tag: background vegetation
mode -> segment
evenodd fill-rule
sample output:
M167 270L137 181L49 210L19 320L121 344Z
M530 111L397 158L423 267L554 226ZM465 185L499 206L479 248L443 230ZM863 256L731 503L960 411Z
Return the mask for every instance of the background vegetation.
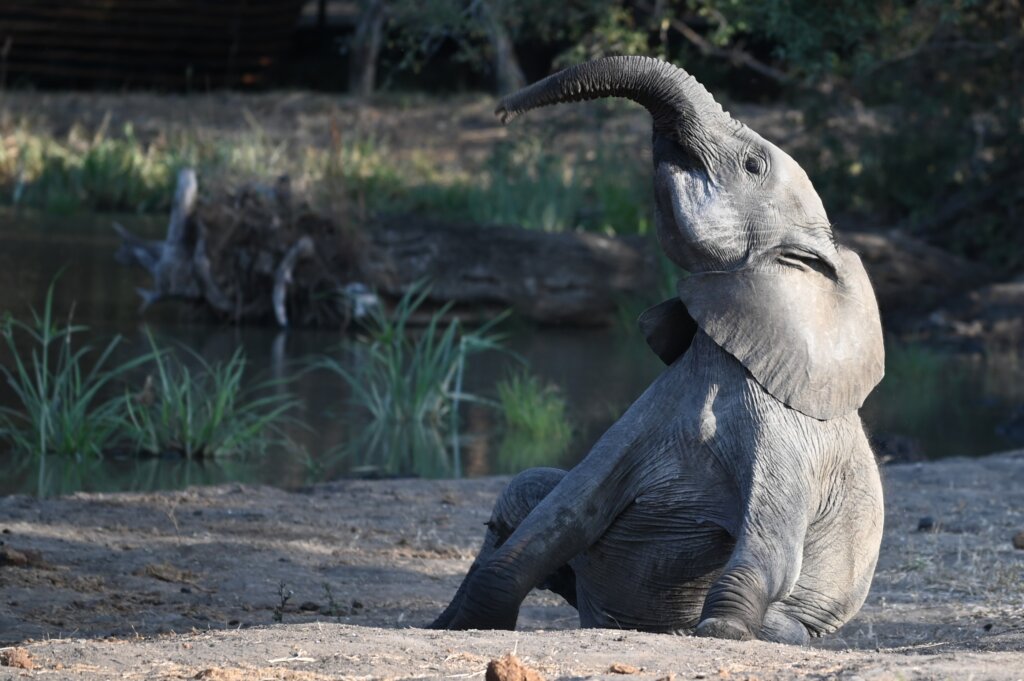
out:
M121 211L162 214L168 210L175 176L183 166L195 167L208 192L287 174L293 186L347 223L371 229L377 216L388 211L479 224L518 224L529 228L647 235L652 213L646 130L635 107L608 102L553 112L505 132L490 117L494 96L584 59L613 54L647 54L670 60L694 74L732 110L776 121L770 134L809 171L839 229L900 227L991 267L994 281L1024 272L1024 17L1020 0L832 0L569 0L559 3L530 0L358 0L350 31L328 46L345 67L327 86L350 95L317 100L306 93L277 93L264 99L220 92L95 95L54 95L85 110L106 96L109 109L87 117L72 105L58 115L48 93L14 92L23 82L0 82L0 203L58 213ZM242 389L243 355L218 364L157 347L128 367L112 363L115 344L86 347L83 327L54 313L48 303L36 320L4 322L2 348L15 362L0 369L17 406L0 410L0 441L31 460L55 455L92 462L114 449L229 460L283 435L291 424L293 401L281 385ZM509 375L484 396L467 395L456 380L467 357L497 344L493 337L434 321L436 334L405 334L400 311L339 359L320 362L354 398L361 436L352 440L365 465L390 471L424 460L441 472L459 465L459 400L477 399L495 413L502 460L508 471L559 455L576 435L561 393L529 373ZM936 357L894 350L891 356L907 390L940 371ZM318 116L315 131L288 129ZM902 420L923 422L935 404ZM304 84L292 71L276 84Z
M558 66L608 54L648 54L671 60L698 74L707 86L736 100L784 103L806 112L808 135L820 143L797 158L811 173L832 212L855 223L869 219L904 224L940 244L1009 269L1024 265L1024 233L1017 228L1024 205L1024 9L1018 0L840 0L824 3L813 0L586 0L552 3L530 0L442 0L430 4L395 0L387 3L383 30L405 55L395 67L418 69L445 45L454 45L455 58L491 75L499 91L522 85L524 69L533 79Z
M539 0L360 0L350 33L339 40L348 78L333 81L364 97L379 88L395 92L409 87L442 91L456 84L489 84L499 92L512 89L570 63L607 54L649 54L680 63L727 100L775 105L802 113L794 122L813 143L792 149L817 184L834 219L841 225L902 225L945 247L1010 271L1024 266L1024 231L1017 229L1024 200L1024 11L1019 0L838 0L826 3L806 0L572 0L558 4ZM512 222L545 229L581 228L643 233L650 213L642 164L620 165L618 150L567 169L545 143L531 149L497 147L482 171L459 177L444 172L429 158L415 168L393 162L378 140L361 137L313 154L287 148L262 133L254 121L245 144L229 144L196 135L139 140L131 129L72 130L60 138L34 132L30 121L0 121L0 187L5 200L61 210L164 210L175 170L185 163L199 166L201 175L237 175L253 168L272 168L317 181L343 178L346 191L366 209L412 210L481 222ZM328 49L337 56L339 39L335 36Z

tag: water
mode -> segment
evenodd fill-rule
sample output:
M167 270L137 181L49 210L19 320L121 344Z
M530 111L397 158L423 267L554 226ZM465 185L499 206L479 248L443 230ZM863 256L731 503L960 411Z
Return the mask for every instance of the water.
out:
M112 259L118 243L108 216L62 217L0 210L0 309L26 318L32 305L40 308L52 278L60 271L55 309L66 312L74 304L75 322L89 325L101 340L120 333L126 340L120 356L126 358L146 350L146 325L161 339L183 343L212 361L227 359L240 345L261 377L285 377L304 405L299 418L311 427L291 432L306 454L280 451L242 461L191 462L175 459L114 459L84 464L55 461L17 463L9 453L0 451L0 494L17 492L55 494L79 490L100 491L165 489L229 482L262 483L294 488L319 480L369 472L338 450L354 437L345 388L339 379L320 373L302 373L297 360L335 351L344 338L334 330L291 330L286 333L271 327L234 327L207 320L184 304L166 304L139 315L136 287L148 284L145 273L120 266ZM902 449L931 458L959 455L980 455L1024 443L1024 414L1013 422L1014 409L1024 401L1024 369L1018 356L981 361L941 356L919 347L890 347L887 378L864 407L863 418L887 449ZM573 445L560 461L536 462L545 465L571 466L662 369L659 362L646 348L638 333L628 329L541 329L514 323L507 327L509 348L526 360L532 372L557 385L567 399L575 429ZM496 415L486 407L472 406L463 410L462 474L473 476L510 471L510 464L497 458ZM493 353L473 358L466 378L468 391L487 394L515 362L511 355ZM132 232L162 237L163 219L120 219ZM11 393L0 387L0 403L11 405Z

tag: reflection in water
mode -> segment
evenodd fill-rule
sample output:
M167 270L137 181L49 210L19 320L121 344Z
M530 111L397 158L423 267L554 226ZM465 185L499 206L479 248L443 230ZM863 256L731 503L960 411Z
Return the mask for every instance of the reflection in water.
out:
M168 305L147 312L144 319L163 340L182 342L210 361L224 361L239 347L243 348L253 369L248 379L288 378L290 389L304 404L295 416L310 428L291 427L287 433L306 453L300 457L278 451L243 461L192 462L162 459L119 459L81 464L60 461L14 462L8 452L0 452L0 493L61 494L79 490L103 491L164 489L229 482L265 483L290 488L359 472L360 461L343 451L361 435L343 381L324 372L310 371L300 360L322 353L334 354L345 341L338 331L227 327L197 317L187 306ZM509 349L526 359L532 373L557 386L566 400L575 430L570 450L559 461L500 461L499 416L482 405L463 405L460 444L463 473L472 476L515 471L526 465L571 466L662 369L638 334L613 330L539 329L509 323ZM984 454L1014 445L996 431L1024 400L1024 369L1019 356L985 360L952 358L918 348L890 346L885 380L868 400L862 414L875 435L900 435L915 441L925 457ZM65 219L0 211L0 310L26 316L30 305L40 306L51 278L66 265L58 289L57 310L65 310L76 300L76 321L90 326L101 338L124 334L121 360L147 351L135 288L144 283L144 275L113 263L116 240L107 218ZM466 379L466 391L495 398L494 385L518 365L510 355L491 352L473 358ZM403 474L451 475L455 462L435 460ZM121 220L130 230L157 236L163 227L160 221ZM10 404L10 392L1 386L0 404ZM387 473L379 466L369 473Z
M1000 435L999 427L1012 413L1014 404L1024 403L1024 377L1018 357L996 356L985 358L947 355L925 347L892 343L887 346L885 378L868 399L861 413L866 424L880 442L888 436L900 435L910 443L912 458L941 458L951 456L980 455L1023 444Z
M140 458L117 458L102 460L90 459L79 461L63 457L48 456L38 460L25 460L13 463L5 470L11 475L0 489L3 493L25 493L43 497L64 495L80 491L96 492L141 491L180 489L194 485L209 485L233 482L268 483L267 479L260 475L261 471L247 462L224 460L213 462L190 461L182 459Z

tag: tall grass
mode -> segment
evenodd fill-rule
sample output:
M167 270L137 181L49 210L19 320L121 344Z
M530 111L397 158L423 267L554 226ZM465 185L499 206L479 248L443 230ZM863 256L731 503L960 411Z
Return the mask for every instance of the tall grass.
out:
M289 414L299 403L276 380L245 387L243 383L247 361L241 347L225 362L208 362L199 354L183 346L176 352L158 346L150 334L152 371L140 393L129 397L125 403L128 416L126 434L137 450L158 455L173 453L190 460L262 454L273 444L280 444L286 440L284 426L294 423ZM186 355L195 368L182 361L178 353Z
M567 403L555 386L543 382L536 377L521 370L501 380L496 386L499 407L504 419L504 431L496 457L496 471L504 473L515 473L534 466L555 464L564 457L572 440L573 430L568 414Z
M82 210L101 211L163 212L168 209L177 172L186 165L196 168L204 189L217 189L287 173L295 186L337 211L341 202L361 220L386 212L415 213L437 218L486 224L512 224L549 231L580 229L610 233L648 233L651 208L649 169L627 150L610 143L572 160L553 152L539 139L496 144L480 168L453 170L420 155L414 162L399 158L374 135L343 135L333 130L330 145L305 148L270 138L250 115L250 127L229 140L197 133L178 134L143 142L128 125L118 134L108 134L105 125L91 135L76 127L64 140L22 126L0 137L0 202L65 213Z
M40 458L50 454L82 460L98 458L116 442L124 427L124 397L113 393L113 384L149 358L145 355L111 368L111 357L121 340L116 336L97 355L92 345L76 345L77 337L89 331L86 326L73 324L70 315L66 323L59 322L53 311L55 281L49 286L41 315L33 309L31 322L25 322L8 317L3 321L2 334L11 358L11 367L0 365L0 371L14 395L17 407L0 407L0 440L6 440L17 455Z
M480 173L445 179L412 182L398 196L398 203L391 206L406 211L486 225L509 224L546 231L565 231L579 229L604 233L645 234L649 232L651 208L648 171L620 149L600 149L574 160L553 154L537 139L520 142L500 144L494 148Z
M6 144L0 144L0 181L7 201L16 205L27 205L55 212L66 213L81 209L147 211L162 210L170 203L175 173L185 160L175 154L139 143L129 125L120 137L108 137L103 131L89 137L75 131L64 141L19 130L10 136Z
M380 311L372 320L369 342L358 348L353 369L335 357L324 357L315 365L340 377L349 389L351 405L365 418L362 431L345 449L356 464L390 474L409 473L429 477L460 474L459 402L480 399L463 391L463 377L468 359L479 352L501 349L500 337L491 331L500 318L474 331L465 331L457 319L443 322L451 306L446 306L432 314L424 329L417 332L410 328L410 322L424 304L429 291L420 286L403 296L390 316Z

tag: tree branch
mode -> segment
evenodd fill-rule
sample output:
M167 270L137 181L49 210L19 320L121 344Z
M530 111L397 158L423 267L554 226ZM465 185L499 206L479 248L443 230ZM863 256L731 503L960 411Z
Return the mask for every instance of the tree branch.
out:
M285 254L276 271L272 296L274 315L280 327L287 328L288 322L286 302L288 286L293 282L293 271L299 260L307 258L313 255L315 251L314 241L308 236L302 236Z
M792 81L792 76L785 72L762 62L746 52L736 47L725 49L717 47L680 19L669 17L668 21L670 26L679 33L689 42L698 48L702 54L712 57L726 59L735 65L748 68L766 77L781 83L788 83ZM653 12L654 8L648 2L637 2L637 7L646 12Z

